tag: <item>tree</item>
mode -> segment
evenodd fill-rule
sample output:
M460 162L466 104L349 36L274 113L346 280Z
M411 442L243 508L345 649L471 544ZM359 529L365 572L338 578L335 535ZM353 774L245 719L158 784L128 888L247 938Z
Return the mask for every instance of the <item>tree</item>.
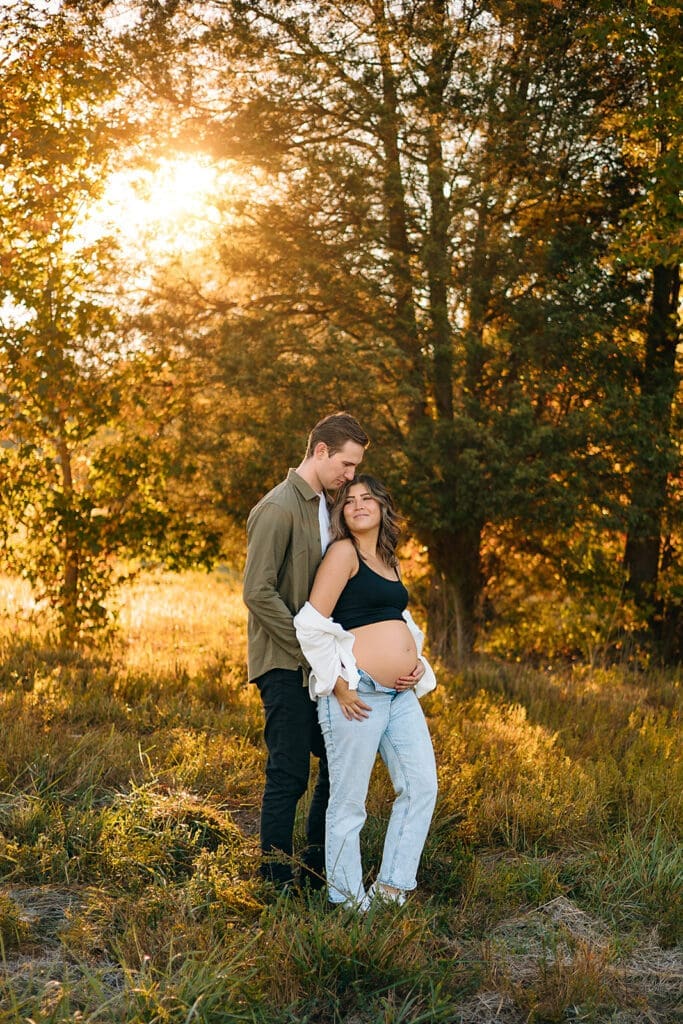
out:
M116 97L117 69L91 47L91 33L98 23L71 10L45 14L41 6L26 1L2 12L4 48L1 67L0 114L4 142L0 151L3 179L0 207L3 313L0 329L0 400L3 409L0 501L3 509L5 554L11 568L26 575L58 611L63 642L72 643L107 618L104 599L117 575L115 556L143 556L153 550L178 559L200 557L217 546L216 531L203 536L183 524L183 509L168 501L167 478L173 470L172 454L162 441L176 415L173 396L168 394L163 351L143 349L122 313L121 263L113 237L97 237L88 218L129 131Z
M680 127L683 111L680 56L683 39L683 14L679 6L634 2L611 12L610 33L617 38L629 86L623 93L629 100L614 112L614 130L620 142L625 160L637 182L637 192L616 245L618 257L645 285L645 301L633 325L642 340L635 377L637 400L628 475L629 508L624 559L628 589L650 623L652 633L669 657L680 656L683 619L683 596L665 602L660 583L660 572L675 559L673 536L681 520L680 498L672 487L680 472L680 455L676 441L675 405L680 385L680 369L676 362L680 338L680 269L683 258L683 151Z
M268 445L291 428L298 443L312 412L348 404L371 429L379 443L371 457L393 485L435 567L430 619L431 642L443 654L465 659L472 650L485 583L487 531L511 523L523 544L589 516L617 525L623 494L616 451L632 397L623 386L634 356L623 340L638 286L610 255L610 242L633 193L614 133L605 130L615 82L605 75L603 54L586 41L593 8L567 2L447 4L443 0L324 2L313 13L294 2L224 0L210 4L140 5L143 17L127 38L147 91L161 78L160 98L182 113L178 143L189 138L219 156L257 168L263 186L244 196L221 253L223 281L240 280L241 293L206 321L201 345L240 456L225 472L225 493L251 499L257 475L262 489L273 466ZM276 393L277 430L270 425Z

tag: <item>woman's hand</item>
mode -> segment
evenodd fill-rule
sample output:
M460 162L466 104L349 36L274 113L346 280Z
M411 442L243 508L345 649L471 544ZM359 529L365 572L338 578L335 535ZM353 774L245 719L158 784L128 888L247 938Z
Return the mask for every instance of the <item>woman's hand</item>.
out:
M351 690L347 681L340 676L337 681L334 687L333 692L339 703L343 714L346 719L350 721L355 720L361 721L367 717L372 709L360 697L356 690Z
M410 675L398 677L393 687L398 691L403 691L413 689L422 677L426 670L424 665L419 658L416 665Z

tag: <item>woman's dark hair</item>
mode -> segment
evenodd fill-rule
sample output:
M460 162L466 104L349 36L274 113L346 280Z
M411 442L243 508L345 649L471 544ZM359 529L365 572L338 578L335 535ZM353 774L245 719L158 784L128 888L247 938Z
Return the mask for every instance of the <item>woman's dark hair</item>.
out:
M335 496L330 516L331 540L337 540L347 538L352 540L358 550L358 546L343 517L343 509L348 496L349 489L355 485L363 485L380 505L381 517L377 545L378 555L387 566L394 567L398 565L398 560L395 552L400 534L402 519L396 510L390 493L380 481L368 474L360 474L340 487Z

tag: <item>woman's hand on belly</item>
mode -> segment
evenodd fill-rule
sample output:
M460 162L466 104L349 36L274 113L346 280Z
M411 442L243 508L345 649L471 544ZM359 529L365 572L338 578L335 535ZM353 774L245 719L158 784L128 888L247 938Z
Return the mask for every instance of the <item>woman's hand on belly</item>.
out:
M360 697L356 690L351 690L347 681L338 676L333 692L339 703L343 714L348 721L355 720L361 721L367 717L372 709Z
M416 666L409 675L401 676L396 680L394 688L398 691L413 689L422 677L426 670L422 661L418 659Z

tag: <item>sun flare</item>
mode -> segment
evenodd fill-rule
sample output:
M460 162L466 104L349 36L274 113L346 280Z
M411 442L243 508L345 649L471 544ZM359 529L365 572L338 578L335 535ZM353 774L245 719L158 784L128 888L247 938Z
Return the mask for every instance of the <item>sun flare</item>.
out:
M102 221L126 242L144 242L154 248L167 248L174 243L194 247L204 241L219 218L219 212L213 202L223 174L214 164L196 156L161 160L152 168L114 174L106 188L99 209L94 212L92 219Z
M99 202L84 213L83 220L77 229L80 237L92 242L104 234L114 235L125 249L141 250L155 257L174 252L188 253L206 246L220 226L224 226L237 217L237 207L250 195L263 192L264 182L259 181L256 173L221 164L201 156L181 156L159 159L154 165L141 168L118 171L112 175Z
M277 185L263 168L242 166L234 161L219 161L202 154L161 157L142 166L132 166L113 172L106 184L100 199L83 211L73 230L75 245L94 243L104 237L113 237L124 252L136 260L153 264L181 255L186 258L211 249L217 236L224 236L244 220L246 208L270 202L277 191Z

